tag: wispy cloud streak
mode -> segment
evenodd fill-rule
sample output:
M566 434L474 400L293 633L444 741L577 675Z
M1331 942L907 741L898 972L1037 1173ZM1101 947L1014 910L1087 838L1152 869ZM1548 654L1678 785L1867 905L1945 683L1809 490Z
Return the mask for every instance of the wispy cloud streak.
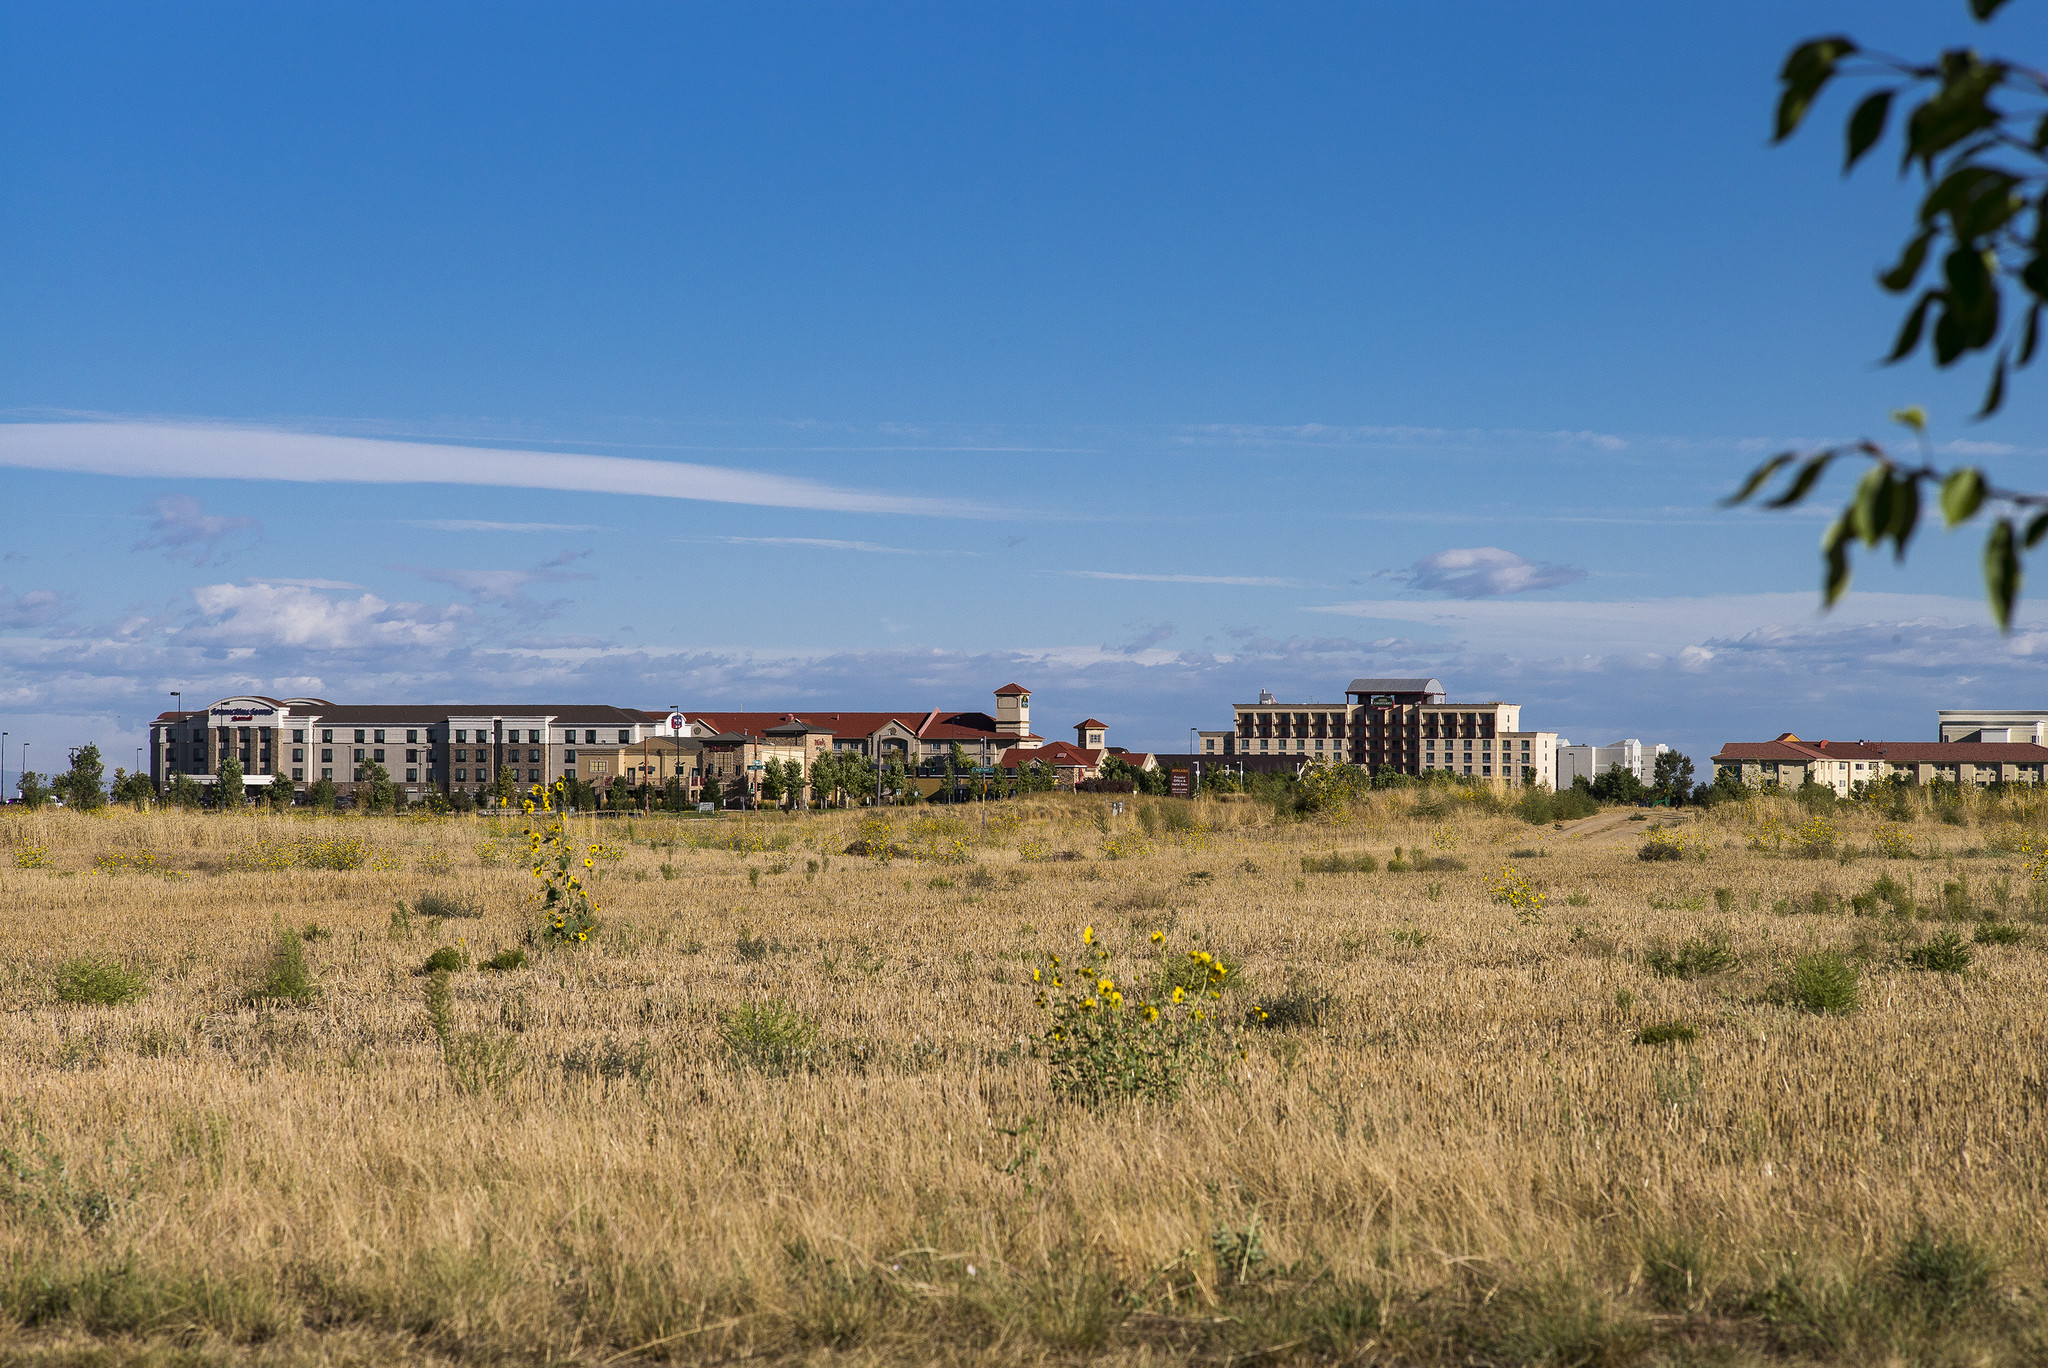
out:
M249 428L132 423L0 423L0 466L143 478L266 480L325 483L445 484L557 490L854 513L968 517L989 515L993 510L968 502L845 488L793 477L702 464L570 453L457 446Z

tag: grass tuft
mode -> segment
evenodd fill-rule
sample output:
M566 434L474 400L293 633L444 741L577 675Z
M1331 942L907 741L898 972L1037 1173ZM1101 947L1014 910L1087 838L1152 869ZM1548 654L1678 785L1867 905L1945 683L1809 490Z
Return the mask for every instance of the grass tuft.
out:
M528 961L524 948L514 947L503 951L481 963L481 969L499 972L511 971L527 967Z
M1722 973L1737 967L1739 962L1726 933L1715 932L1705 937L1686 938L1674 951L1659 940L1644 955L1644 964L1658 976L1690 979Z
M1697 1038L1697 1030L1687 1023L1675 1020L1646 1026L1637 1032L1635 1040L1638 1045L1653 1045L1691 1042Z
M68 1004L111 1006L124 1005L141 997L146 990L146 978L140 973L127 971L116 959L101 955L89 955L67 961L59 969L56 980L56 989L59 1000Z

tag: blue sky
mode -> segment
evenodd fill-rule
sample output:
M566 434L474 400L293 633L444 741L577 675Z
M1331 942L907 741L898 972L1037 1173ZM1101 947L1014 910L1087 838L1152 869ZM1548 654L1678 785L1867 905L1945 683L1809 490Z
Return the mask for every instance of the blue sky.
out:
M124 764L168 694L307 693L354 701L543 698L658 707L981 706L1012 677L1034 688L1041 733L1098 715L1116 743L1171 748L1258 691L1333 701L1353 675L1428 673L1579 740L1665 739L1703 758L1722 740L1773 735L1926 737L1938 706L2045 706L2038 610L2001 641L1982 613L1973 540L1928 534L1903 573L1871 561L1843 609L1815 613L1819 517L1717 512L1714 500L1779 446L1885 432L1890 408L1926 404L1944 450L1981 453L2011 483L2048 482L2048 399L2029 381L1996 421L1969 425L1982 376L1874 366L1897 317L1869 277L1898 247L1911 198L1882 166L1839 178L1839 98L1795 144L1767 146L1774 71L1791 42L1841 28L1907 54L1964 41L2040 58L2048 25L2025 5L1980 30L1957 4L969 6L13 6L0 15L0 318L0 723L40 767L84 739Z

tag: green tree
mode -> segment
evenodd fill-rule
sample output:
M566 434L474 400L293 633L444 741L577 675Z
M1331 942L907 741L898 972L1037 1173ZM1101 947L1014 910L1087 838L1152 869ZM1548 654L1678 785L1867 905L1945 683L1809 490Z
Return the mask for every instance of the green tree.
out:
M396 792L385 766L370 759L354 767L355 795L359 808L371 812L387 812L396 807Z
M216 787L217 801L222 810L239 810L245 803L244 782L244 772L239 760L231 757L222 762Z
M783 762L777 758L768 758L763 764L759 788L759 796L761 801L779 808L785 792Z
M1617 762L1605 773L1593 779L1590 784L1590 793L1600 802L1614 804L1632 804L1641 801L1649 792L1635 772Z
M491 789L492 795L501 806L517 806L520 792L517 768L509 765L501 765L497 770L494 783Z
M2010 374L2035 360L2048 284L2048 76L2031 67L1956 46L1920 63L1868 51L1847 35L1832 35L1803 42L1789 54L1780 73L1774 141L1792 137L1827 86L1840 80L1871 86L1854 105L1845 125L1845 174L1898 129L1902 173L1917 176L1921 192L1917 213L1897 262L1877 277L1883 289L1912 299L1886 360L1894 364L1916 353L1925 339L1936 368L1947 368L1976 354L1992 358L1980 419L2002 407ZM1990 522L1981 562L1991 614L2006 632L2022 585L2022 554L2048 536L2048 495L1999 486L1977 465L1941 466L1930 457L1924 412L1916 406L1892 415L1915 435L1919 459L1901 461L1871 439L1811 452L1783 451L1766 460L1726 502L1739 505L1758 495L1783 471L1786 483L1762 507L1788 509L1805 501L1837 458L1868 461L1853 494L1822 539L1824 605L1832 606L1850 586L1852 544L1874 550L1889 539L1900 561L1919 526L1925 493L1934 493L1950 529L1986 513ZM2006 0L1968 0L1977 22L1989 22ZM1910 111L1894 125L1893 108L1916 99Z
M144 808L157 797L156 787L149 775L139 772L130 774L117 767L109 796L111 802L129 804L138 808Z
M1653 788L1657 795L1666 799L1673 807L1682 805L1689 799L1693 788L1694 765L1690 757L1675 751L1666 751L1656 757L1653 770Z
M91 812L105 805L104 768L101 752L95 744L87 743L73 752L70 770L56 781L55 787L73 809Z
M24 805L32 811L40 809L53 795L54 791L46 782L44 777L32 771L23 771L17 782L17 788Z
M187 810L197 810L202 806L204 798L203 788L190 773L179 773L166 791L166 798L174 806Z
M715 810L722 804L722 790L718 777L714 772L705 776L699 793L700 801L712 804Z
M308 804L316 810L330 813L335 810L337 798L337 789L330 779L323 777L309 786L307 793Z
M281 777L273 777L271 784L267 786L265 797L272 810L280 812L288 810L293 804L294 794L294 784Z

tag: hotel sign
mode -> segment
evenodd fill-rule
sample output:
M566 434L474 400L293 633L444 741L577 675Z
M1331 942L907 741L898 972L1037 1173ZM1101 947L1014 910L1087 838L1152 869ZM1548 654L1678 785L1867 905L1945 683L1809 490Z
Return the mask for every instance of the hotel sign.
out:
M1370 697L1370 705L1375 706L1392 706L1395 701L1394 696L1390 694L1375 694Z

